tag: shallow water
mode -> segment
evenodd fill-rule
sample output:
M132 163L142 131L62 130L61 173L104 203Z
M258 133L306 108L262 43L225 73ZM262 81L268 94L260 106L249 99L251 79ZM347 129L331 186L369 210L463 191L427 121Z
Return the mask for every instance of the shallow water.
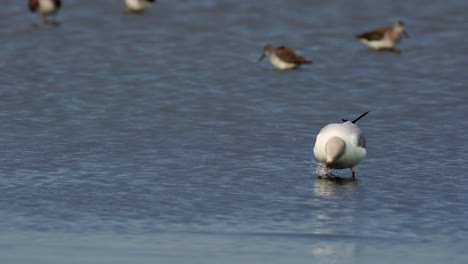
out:
M467 60L466 21L463 1L393 3L386 1L365 1L345 3L341 1L160 1L145 15L128 15L118 1L66 1L58 17L62 24L56 28L37 25L41 18L28 13L25 5L9 0L0 11L0 94L0 158L0 263L379 263L467 263L468 187L466 156L468 152ZM367 157L357 169L358 181L333 182L316 178L317 165L312 152L315 136L325 124L355 117L368 110L372 112L358 123L367 138ZM411 37L402 41L398 47L401 53L373 52L354 39L353 34L392 23L399 19L405 20ZM267 61L256 63L265 43L289 46L315 62L296 71L282 72L273 69ZM337 174L346 178L351 176L350 170L339 170Z

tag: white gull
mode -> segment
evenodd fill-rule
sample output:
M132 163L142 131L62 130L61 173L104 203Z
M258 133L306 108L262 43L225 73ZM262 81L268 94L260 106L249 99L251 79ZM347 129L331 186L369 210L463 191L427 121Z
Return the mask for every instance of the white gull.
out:
M343 123L335 123L329 124L322 128L317 136L314 148L314 155L319 162L324 163L327 169L341 169L350 168L352 171L352 178L355 179L355 167L366 157L366 143L364 135L360 128L355 123L370 112L366 112L351 122L343 119Z

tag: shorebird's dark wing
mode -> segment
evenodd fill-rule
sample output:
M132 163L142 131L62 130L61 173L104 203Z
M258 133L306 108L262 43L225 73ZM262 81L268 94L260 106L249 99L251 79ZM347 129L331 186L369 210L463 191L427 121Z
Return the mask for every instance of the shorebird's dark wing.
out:
M309 64L313 62L309 60L308 60L305 58L301 56L297 56L296 58L296 62L294 63L301 64Z
M38 9L39 5L39 0L29 0L29 1L28 5L31 12L35 12Z
M373 41L382 39L387 31L391 29L389 28L382 28L378 29L357 35L356 34L356 38L361 39L365 39L369 41Z
M288 63L301 64L305 64L310 63L312 62L308 60L301 56L299 56L292 50L284 46L280 46L276 48L276 54L279 58Z

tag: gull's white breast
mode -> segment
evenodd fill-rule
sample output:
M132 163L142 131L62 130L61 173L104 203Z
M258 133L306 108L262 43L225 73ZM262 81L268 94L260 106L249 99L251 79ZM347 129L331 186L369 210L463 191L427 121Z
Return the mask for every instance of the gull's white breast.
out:
M358 126L349 121L343 123L339 124L338 123L330 124L322 128L317 136L314 148L314 155L321 163L326 163L327 159L326 149L326 145L329 139L333 137L339 137L344 141L346 146L345 151L342 156L337 159L330 167L337 169L352 168L356 166L365 158L366 154L365 143L363 148L358 142L365 140L362 132Z

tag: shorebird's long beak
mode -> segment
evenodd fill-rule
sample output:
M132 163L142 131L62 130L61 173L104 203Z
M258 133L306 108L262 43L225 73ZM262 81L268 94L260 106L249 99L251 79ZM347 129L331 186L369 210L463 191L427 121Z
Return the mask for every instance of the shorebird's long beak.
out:
M263 54L259 57L258 62L260 62L265 58L265 54Z
M403 34L406 38L410 38L410 37L407 31L405 30L404 29Z

